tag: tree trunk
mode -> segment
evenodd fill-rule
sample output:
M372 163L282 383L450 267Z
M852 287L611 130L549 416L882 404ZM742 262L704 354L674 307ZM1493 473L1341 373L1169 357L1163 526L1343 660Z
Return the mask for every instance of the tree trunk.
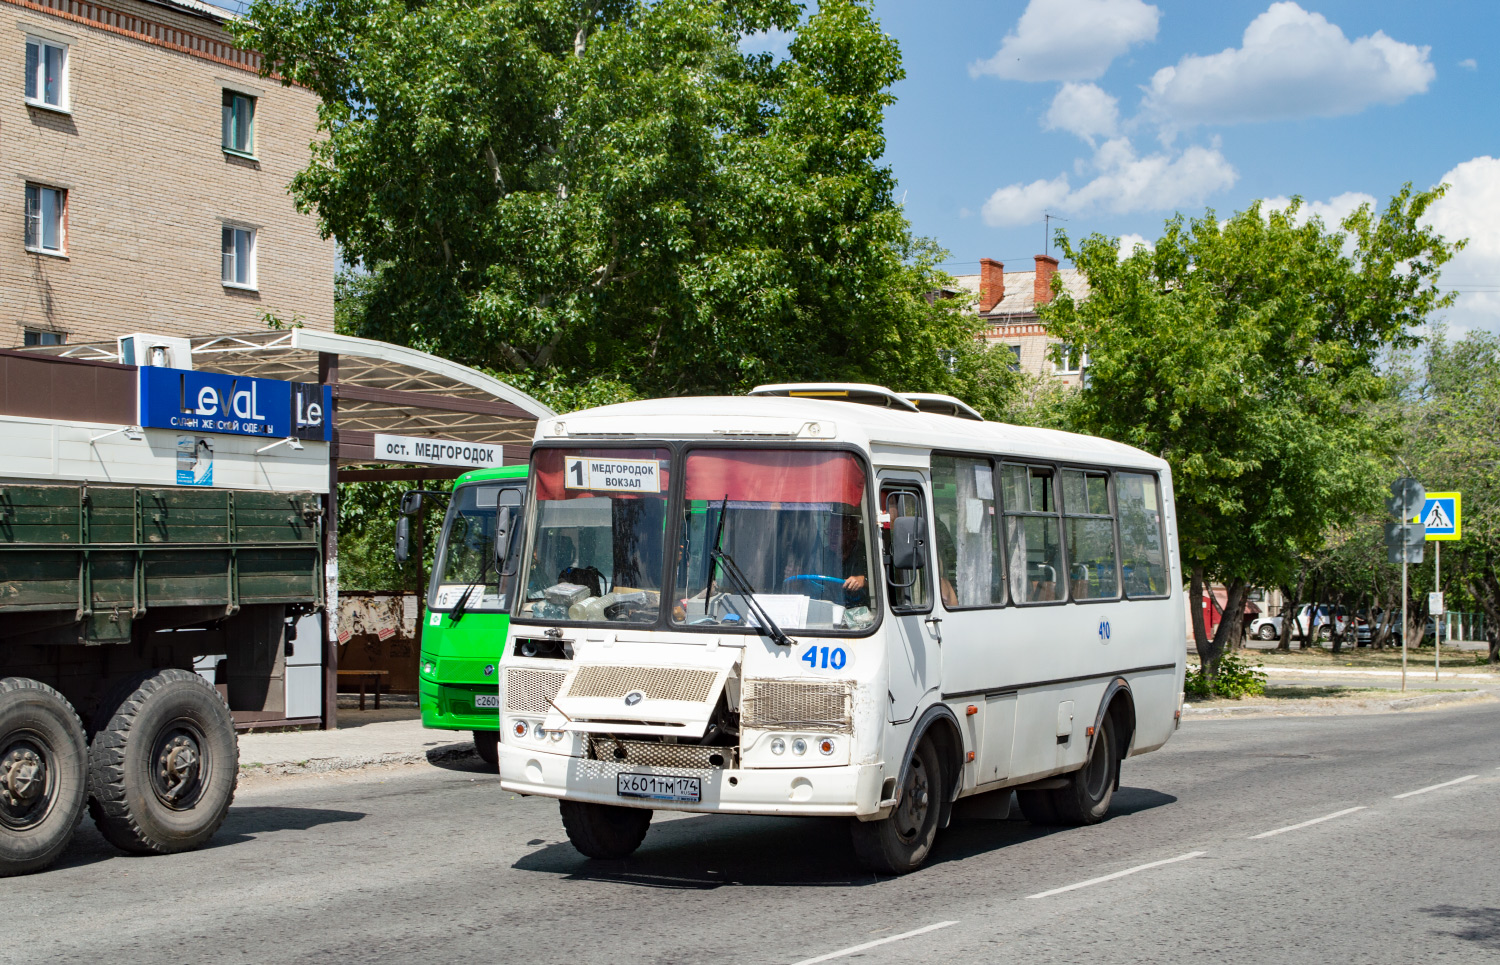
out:
M1344 591L1340 590L1333 595L1330 602L1330 625L1332 644L1332 653L1337 654L1342 653L1345 632L1350 624L1346 622L1344 631L1339 628L1336 613L1343 605L1345 597Z
M1306 650L1316 642L1318 629L1316 625L1317 617L1321 604L1320 599L1324 588L1316 578L1312 583L1308 598L1309 609L1305 627L1299 624L1298 628L1300 633L1301 649Z
M1299 571L1295 593L1287 593L1287 588L1283 587L1282 625L1277 650L1284 652L1289 652L1292 621L1301 602L1301 595L1304 588L1306 576L1306 568L1304 565Z
M1192 626L1195 645L1200 661L1201 672L1205 678L1211 679L1216 669L1220 651L1213 649L1213 643L1208 637L1203 614L1204 574L1202 565L1193 565L1190 576L1190 592L1192 596Z
M1500 582L1493 573L1484 573L1477 582L1467 581L1465 585L1469 593L1479 604L1485 615L1486 629L1486 638L1489 645L1488 662L1493 665L1500 664Z
M1219 660L1230 642L1239 636L1243 622L1243 605L1247 584L1243 578L1234 578L1227 591L1224 611L1211 643L1213 666L1216 675Z

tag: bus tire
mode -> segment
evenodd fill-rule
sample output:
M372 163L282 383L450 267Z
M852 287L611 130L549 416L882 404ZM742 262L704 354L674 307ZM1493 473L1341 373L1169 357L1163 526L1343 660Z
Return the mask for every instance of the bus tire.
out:
M82 725L71 704L54 689L35 680L15 677L0 679L0 878L47 868L67 848L82 817L87 789L87 754Z
M1064 823L1072 825L1089 825L1102 821L1107 814L1112 798L1119 762L1116 734L1112 716L1107 713L1103 718L1090 755L1082 768L1067 775L1065 785L1049 792L1058 818Z
M653 815L652 810L565 800L559 800L562 823L570 841L578 851L588 858L607 860L622 859L637 851L647 832Z
M901 875L917 870L927 859L936 836L944 784L942 764L932 740L924 736L916 748L903 776L899 801L885 819L867 822L851 822L851 836L856 857L863 868L876 874Z
M233 798L238 776L238 752L232 717L221 695L198 674L182 669L166 669L147 677L116 706L94 736L90 749L89 811L102 835L118 849L137 854L170 854L196 849L210 839L224 821Z
M1061 823L1050 790L1017 790L1016 794L1018 806L1026 820L1032 824L1042 826L1051 826Z
M488 766L491 771L498 771L498 731L483 731L475 730L473 734L476 753Z

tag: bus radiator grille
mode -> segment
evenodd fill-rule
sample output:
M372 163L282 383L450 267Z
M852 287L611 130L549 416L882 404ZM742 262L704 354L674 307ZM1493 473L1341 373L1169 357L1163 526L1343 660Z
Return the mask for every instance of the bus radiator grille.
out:
M535 714L547 714L550 709L550 702L556 698L565 676L565 672L547 671L509 667L506 672L506 710L513 712Z
M666 768L708 769L738 766L738 748L731 747L621 740L605 736L590 735L588 739L588 757L593 760L624 765Z
M748 678L744 680L741 710L743 727L765 730L805 730L849 733L852 729L852 684L845 682L816 683Z
M568 696L576 698L622 698L638 690L646 699L659 700L705 702L712 692L718 674L710 671L653 667L588 665L579 668L569 688Z

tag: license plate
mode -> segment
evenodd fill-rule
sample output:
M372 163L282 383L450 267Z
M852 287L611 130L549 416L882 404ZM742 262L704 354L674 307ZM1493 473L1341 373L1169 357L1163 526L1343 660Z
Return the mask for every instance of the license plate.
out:
M474 698L474 707L477 709L498 709L499 705L499 700L498 695L476 695Z
M666 777L654 775L624 773L617 775L617 792L619 796L666 801L697 802L701 801L701 779L694 777Z

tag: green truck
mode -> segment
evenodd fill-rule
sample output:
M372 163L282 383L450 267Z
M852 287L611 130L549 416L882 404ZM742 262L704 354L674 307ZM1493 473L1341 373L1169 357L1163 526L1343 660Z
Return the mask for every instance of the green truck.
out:
M419 663L420 706L425 727L472 731L477 752L492 767L497 765L499 663L508 625L510 566L497 562L495 543L498 517L502 534L508 536L514 527L505 527L503 517L518 518L527 483L525 465L472 471L457 478L450 494L412 491L403 500L404 519L398 524L397 557L405 559L408 519L420 511L423 496L451 495L435 554L422 629Z
M40 485L0 483L0 876L37 870L51 863L67 847L86 807L106 840L129 853L170 853L195 848L210 838L225 818L238 776L238 757L232 708L263 716L282 707L281 675L296 619L323 608L322 503L319 494L124 485ZM194 671L195 659L218 655L214 683Z

